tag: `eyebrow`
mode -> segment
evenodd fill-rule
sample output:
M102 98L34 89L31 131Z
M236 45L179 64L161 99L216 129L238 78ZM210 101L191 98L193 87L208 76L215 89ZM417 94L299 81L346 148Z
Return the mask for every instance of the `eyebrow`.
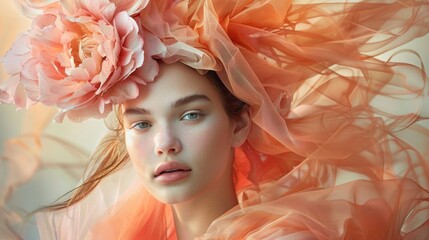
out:
M172 103L171 107L174 108L180 107L196 101L211 101L210 98L205 95L199 94L191 94L193 95L186 96L179 99ZM138 107L134 107L136 108L129 108L125 110L123 114L124 116L131 115L149 115L150 111L144 108Z
M176 108L190 103L192 102L201 101L211 101L206 95L198 94L191 94L193 95L186 96L181 98L177 100L172 104L172 108Z

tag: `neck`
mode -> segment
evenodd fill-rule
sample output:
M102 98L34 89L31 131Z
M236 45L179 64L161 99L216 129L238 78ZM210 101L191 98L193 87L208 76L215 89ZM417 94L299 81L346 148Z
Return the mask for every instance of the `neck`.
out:
M202 235L206 232L207 229L214 220L227 211L238 204L234 186L231 178L226 178L228 179L226 183L217 183L215 187L208 189L193 199L188 201L175 204L172 207L175 225L176 229L177 239L182 240L193 239Z

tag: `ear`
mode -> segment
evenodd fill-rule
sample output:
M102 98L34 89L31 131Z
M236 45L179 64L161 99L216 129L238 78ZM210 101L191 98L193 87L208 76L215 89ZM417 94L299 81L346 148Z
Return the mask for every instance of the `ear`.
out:
M232 147L240 147L246 140L249 134L251 127L251 111L249 107L245 106L240 115L239 118L235 119L235 127L234 131Z

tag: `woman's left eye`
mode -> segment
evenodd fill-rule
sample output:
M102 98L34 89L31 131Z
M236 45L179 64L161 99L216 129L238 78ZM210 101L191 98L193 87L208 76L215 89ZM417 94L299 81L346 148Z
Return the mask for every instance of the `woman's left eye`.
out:
M140 130L146 129L151 127L151 124L148 122L138 122L134 124L130 127L133 129Z
M191 112L184 114L182 118L180 119L185 120L195 120L201 117L202 114L201 114L197 112Z

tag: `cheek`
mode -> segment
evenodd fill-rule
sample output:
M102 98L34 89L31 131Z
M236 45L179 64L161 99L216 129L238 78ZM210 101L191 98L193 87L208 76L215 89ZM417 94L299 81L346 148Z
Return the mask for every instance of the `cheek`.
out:
M132 133L126 133L125 140L126 144L126 148L128 152L131 161L136 169L140 174L144 174L145 171L144 171L147 166L148 163L146 162L148 158L151 151L149 142L143 137Z
M225 121L217 120L203 135L202 133L199 141L196 141L195 148L201 149L198 151L199 157L196 164L199 171L196 174L196 189L203 191L207 189L214 189L220 185L223 185L231 179L232 175L232 131L230 128L229 121Z
M197 140L193 141L195 143L195 147L206 152L206 156L214 156L209 154L211 153L215 153L213 154L218 156L222 153L220 152L228 151L231 147L231 136L227 130L225 129L216 128L212 128L199 135Z
M229 159L232 147L232 131L230 127L229 121L222 119L216 119L209 124L192 139L190 147L196 151L199 157L199 161L206 166L210 166L215 167L224 167L226 162L230 160ZM213 163L217 163L214 166Z

